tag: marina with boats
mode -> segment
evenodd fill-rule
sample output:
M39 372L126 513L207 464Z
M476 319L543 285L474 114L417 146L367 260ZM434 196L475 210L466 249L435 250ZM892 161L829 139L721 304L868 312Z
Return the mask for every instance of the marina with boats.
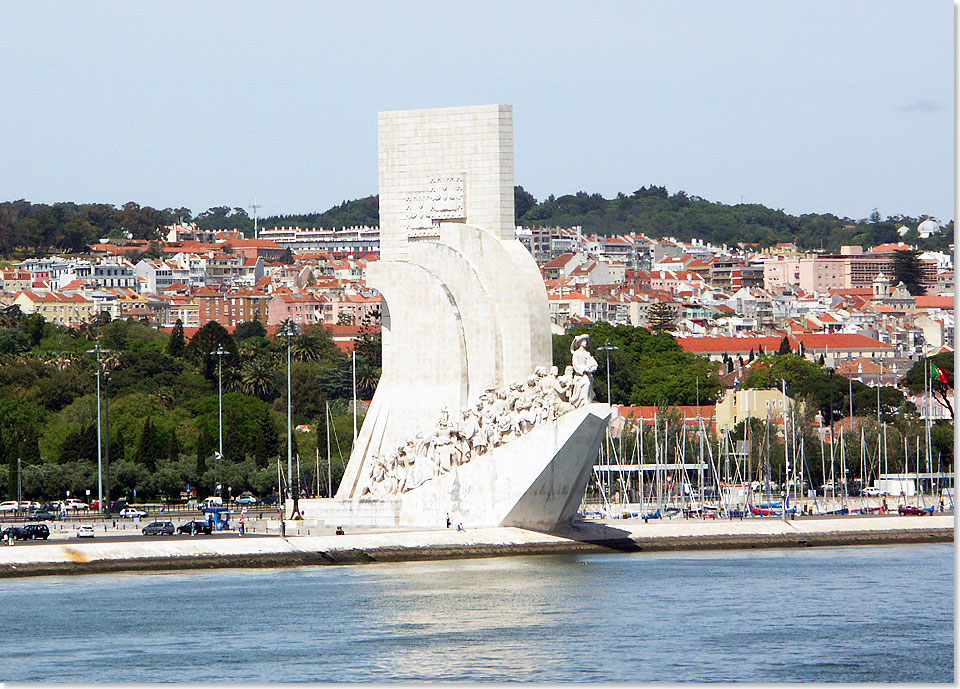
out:
M610 425L580 510L584 517L625 519L782 517L863 514L930 514L954 510L954 472L932 454L928 425L926 442L920 436L899 438L898 447L891 447L887 424L862 424L851 433L841 426L835 440L828 429L819 426L813 434L802 426L784 394L783 408L790 410L779 418L779 427L769 410L765 420L742 423L739 436L729 428L718 433L701 413L694 418L681 416L674 410L655 411L652 418L629 419L621 416Z

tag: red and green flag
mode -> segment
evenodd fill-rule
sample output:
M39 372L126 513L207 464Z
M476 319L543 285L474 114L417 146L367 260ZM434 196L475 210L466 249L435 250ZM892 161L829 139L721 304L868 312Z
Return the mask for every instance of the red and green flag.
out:
M932 377L937 378L941 382L949 385L951 382L949 372L945 369L937 366L934 362L930 362L930 372Z

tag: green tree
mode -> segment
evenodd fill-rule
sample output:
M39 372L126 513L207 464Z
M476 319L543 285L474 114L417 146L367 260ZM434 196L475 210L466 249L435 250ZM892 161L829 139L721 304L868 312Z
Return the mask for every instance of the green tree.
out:
M234 332L234 338L238 343L252 337L257 337L262 338L267 336L267 330L256 315L252 321L247 321L239 323Z
M217 357L211 353L221 347L230 354L223 356L223 365L225 369L236 365L239 359L235 341L222 325L216 321L209 321L196 332L184 349L184 355L187 360L200 368L207 379L213 381L217 376Z
M265 401L271 401L277 397L279 393L277 381L277 373L270 361L262 358L257 358L246 361L240 371L240 389L246 394L254 396Z
M30 350L31 346L31 341L29 337L18 329L10 328L0 328L0 354L14 355L21 354Z
M779 345L778 354L782 355L791 353L791 348L789 340L787 336L784 336Z
M41 314L29 314L25 319L25 332L29 338L32 346L36 346L40 344L44 334L45 319Z
M901 379L901 384L914 394L922 393L925 389L925 374L930 386L931 399L948 410L952 420L955 416L951 399L954 385L954 375L953 354L949 352L944 352L933 356L922 359L913 365L905 377ZM944 383L935 375L931 375L931 364L945 371L949 383Z
M515 210L515 224L519 226L523 217L526 213L537 205L537 201L535 197L524 190L522 186L515 186L514 190Z
M184 330L182 321L179 317L176 321L166 346L166 352L168 356L179 359L184 355L185 343Z
M919 254L915 251L895 251L894 255L893 270L895 283L902 282L907 288L911 295L920 295L925 293L925 289L922 285L923 276L922 265L919 258Z
M323 352L323 344L317 336L310 334L302 334L293 338L290 344L291 358L298 361L307 362L313 362L318 361L322 358Z
M197 437L196 452L196 461L195 474L198 482L206 471L206 460L212 455L216 445L208 426L205 422L200 422L200 430Z
M137 447L135 458L136 463L153 472L156 468L156 460L163 456L163 452L161 440L150 416L148 416L144 424Z
M662 333L673 329L675 318L674 313L670 306L666 303L658 300L651 305L648 312L648 320L651 330L657 333Z
M181 449L176 429L175 427L170 429L167 437L166 454L167 459L173 462L179 461Z
M257 431L253 438L252 456L257 467L262 468L268 466L269 460L276 455L279 441L279 436L276 425L268 411L265 410L257 416Z
M220 462L231 463L236 463L244 460L246 455L246 449L248 445L246 434L242 433L239 420L232 414L228 414L224 420L223 435L223 453L224 457Z

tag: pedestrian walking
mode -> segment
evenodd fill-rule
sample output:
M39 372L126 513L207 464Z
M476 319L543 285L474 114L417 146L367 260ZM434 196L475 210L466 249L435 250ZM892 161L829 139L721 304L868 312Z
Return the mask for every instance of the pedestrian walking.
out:
M450 528L452 523L449 513L446 516L446 528Z
M243 508L240 516L239 525L239 535L241 536L245 534L245 521L247 513L247 508Z

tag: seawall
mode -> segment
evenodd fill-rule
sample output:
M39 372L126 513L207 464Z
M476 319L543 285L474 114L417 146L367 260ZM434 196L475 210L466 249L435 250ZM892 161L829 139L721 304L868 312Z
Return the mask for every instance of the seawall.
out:
M338 565L423 560L545 554L823 546L937 542L953 542L955 527L953 514L918 517L861 517L801 519L786 522L774 519L720 520L681 520L662 522L582 522L560 534L544 534L512 527L427 531L405 531L316 536L257 536L206 538L120 542L63 541L0 547L0 577L148 570L199 569L223 567L269 567L332 564Z

